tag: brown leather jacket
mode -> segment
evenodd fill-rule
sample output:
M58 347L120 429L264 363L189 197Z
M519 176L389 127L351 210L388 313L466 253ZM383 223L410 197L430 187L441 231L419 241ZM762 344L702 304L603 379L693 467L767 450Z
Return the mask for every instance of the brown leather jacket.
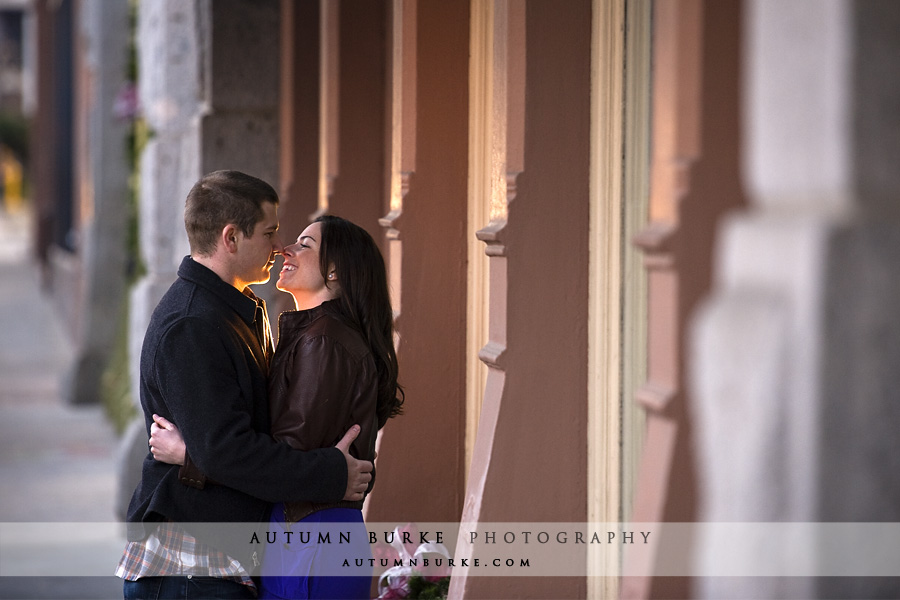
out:
M329 301L310 310L282 312L279 321L279 342L270 366L268 394L272 435L277 439L303 451L334 446L352 425L360 424L360 433L349 449L355 458L374 462L377 427L376 407L378 379L373 356L359 332L347 325L341 315L338 301ZM285 517L288 522L295 522L316 511L328 508L362 508L363 502L338 501L333 503L285 502ZM201 489L214 482L206 478L186 454L186 461L178 475L183 484ZM366 494L373 489L375 474L374 470Z
M279 318L279 342L270 366L269 381L269 403L273 437L302 451L334 446L354 423L360 425L361 431L350 448L350 454L359 459L374 461L377 426L376 410L378 379L374 359L368 346L359 332L346 324L340 312L339 301L332 300L310 310L285 312ZM336 507L362 508L362 502L341 501L336 503L285 502L286 520L295 522L318 510ZM374 473L367 492L371 491L374 481Z

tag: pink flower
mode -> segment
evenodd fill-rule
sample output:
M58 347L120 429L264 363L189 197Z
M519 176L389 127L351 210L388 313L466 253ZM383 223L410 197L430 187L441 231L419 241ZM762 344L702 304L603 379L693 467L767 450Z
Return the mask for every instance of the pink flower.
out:
M396 550L381 541L372 548L373 557L379 565L381 559L388 559L392 565L394 559L398 557Z
M408 577L401 576L389 578L387 587L383 589L378 597L379 600L392 599L406 599L409 593L408 581Z

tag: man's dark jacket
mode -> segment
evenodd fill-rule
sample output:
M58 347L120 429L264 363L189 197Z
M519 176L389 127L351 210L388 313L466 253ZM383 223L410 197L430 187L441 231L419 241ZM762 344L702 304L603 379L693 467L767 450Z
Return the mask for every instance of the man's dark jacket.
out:
M346 490L347 464L340 451L332 447L303 453L271 438L268 402L266 397L268 361L271 355L271 339L263 303L248 290L246 295L220 279L214 272L186 256L179 269L178 277L154 310L143 344L140 367L140 394L148 435L154 412L170 420L180 429L194 465L217 484L208 483L201 489L179 482L179 467L158 462L148 453L143 463L142 478L133 495L127 514L129 540L145 539L159 521L167 519L178 522L258 522L266 518L270 502L287 500L321 502L340 502ZM219 548L241 561L243 549L228 548L223 541Z

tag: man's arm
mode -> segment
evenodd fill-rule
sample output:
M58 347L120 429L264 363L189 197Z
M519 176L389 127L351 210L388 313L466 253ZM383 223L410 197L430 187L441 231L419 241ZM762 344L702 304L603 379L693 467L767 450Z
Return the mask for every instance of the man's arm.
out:
M176 426L159 415L153 415L154 423L151 427L150 448L155 459L168 464L183 465L180 474L181 483L202 489L208 480L190 460L183 440ZM360 431L359 426L352 426L335 447L341 451L347 463L348 477L344 500L355 501L362 499L371 479L371 463L355 459L348 450ZM184 475L186 466L188 471Z
M356 487L366 465L351 464L339 449L330 448L299 453L252 428L253 399L244 396L239 378L245 361L240 348L235 348L226 329L199 318L185 318L171 326L163 336L155 354L155 378L165 405L152 409L178 424L192 458L201 471L220 483L268 501L293 500L329 502L341 499L350 487ZM348 466L359 471L348 476Z

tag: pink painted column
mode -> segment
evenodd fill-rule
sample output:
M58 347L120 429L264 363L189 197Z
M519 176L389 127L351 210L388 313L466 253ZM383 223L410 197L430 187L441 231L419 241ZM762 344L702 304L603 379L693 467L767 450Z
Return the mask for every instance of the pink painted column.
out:
M696 483L691 428L688 411L691 400L686 390L687 356L686 328L699 302L710 288L715 225L723 214L745 203L738 179L740 133L738 112L740 28L740 3L736 1L685 0L677 3L657 1L654 5L653 139L652 144L650 222L634 242L644 251L648 280L648 380L635 395L647 414L647 428L632 519L637 522L688 522L696 519ZM622 598L690 597L690 581L686 578L647 578L626 578L621 585ZM688 549L673 549L665 539L658 539L657 552L675 552L687 558Z
M456 522L461 511L464 470L466 298L466 249L468 130L468 2L413 2L404 0L393 3L392 120L399 133L393 138L392 155L393 172L391 206L381 222L387 231L387 253L398 337L397 344L401 383L407 392L403 415L387 423L380 438L376 488L367 506L368 521Z
M386 98L385 89L387 81L385 46L387 42L387 0L369 0L365 2L339 2L337 30L337 72L336 125L333 129L336 143L336 162L331 191L328 201L328 212L350 220L364 228L381 244L384 235L378 221L385 213L385 164L387 157L385 140Z
M494 523L585 522L587 511L586 471L588 274L589 234L590 80L591 2L550 3L513 0L494 3L493 111L494 203L490 225L478 233L490 258L490 310L489 341L479 354L489 368L483 406L470 469L462 522L484 528ZM584 577L482 577L458 568L451 579L450 598L583 598L587 591ZM460 544L463 556L471 556L474 546Z

